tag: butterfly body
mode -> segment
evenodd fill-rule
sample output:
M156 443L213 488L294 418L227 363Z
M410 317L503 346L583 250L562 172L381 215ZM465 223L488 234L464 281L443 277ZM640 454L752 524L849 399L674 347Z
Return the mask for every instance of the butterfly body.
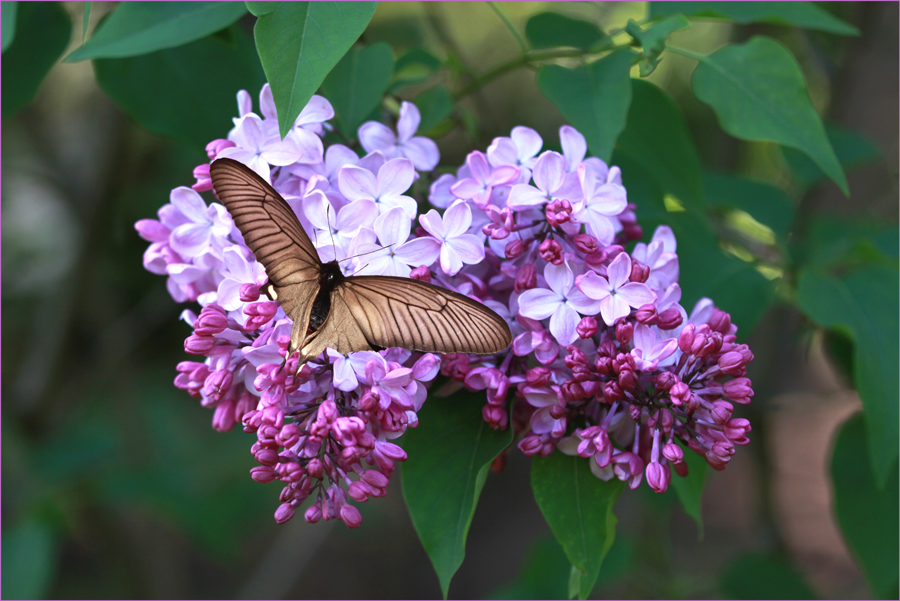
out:
M264 267L270 282L265 288L267 296L278 301L293 323L288 355L299 352L298 368L330 347L341 353L397 347L424 352L492 354L504 350L513 341L508 324L495 312L476 301L458 293L413 279L387 276L345 276L336 260L323 263L292 209L272 187L248 167L232 159L218 159L211 164L210 173L216 194L231 214L247 245Z

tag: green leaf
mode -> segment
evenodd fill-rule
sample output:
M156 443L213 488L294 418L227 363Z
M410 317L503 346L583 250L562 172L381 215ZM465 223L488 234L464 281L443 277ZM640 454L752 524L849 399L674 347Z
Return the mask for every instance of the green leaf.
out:
M3 527L2 544L3 599L36 599L45 598L51 585L56 562L57 545L53 531L44 523L35 518L29 518Z
M673 473L671 483L686 514L694 520L698 527L698 538L702 541L704 534L704 528L702 516L702 494L705 486L708 467L705 458L686 447L682 445L685 461L688 467L688 474L684 478Z
M826 133L838 159L845 171L874 162L881 158L881 154L871 141L857 132L841 128L832 124L825 124ZM784 147L782 153L790 168L799 188L804 191L827 177L815 163L804 154L792 148Z
M811 102L803 75L795 59L785 47L771 38L756 36L743 45L728 45L708 56L699 55L692 52L679 51L700 61L692 76L693 89L697 98L713 108L723 129L728 133L740 139L774 142L803 151L849 196L849 191L845 175L831 146L822 123Z
M724 572L720 583L722 591L728 599L818 599L802 575L792 565L789 558L778 554L751 553L744 553L731 562Z
M438 85L420 94L415 98L414 103L419 110L421 115L421 121L419 127L419 131L426 133L450 116L453 110L453 101L451 96L444 86Z
M25 2L18 7L16 18L16 35L14 41L2 53L2 114L4 118L13 114L31 102L47 73L57 61L67 46L71 33L72 26L69 16L59 2Z
M91 11L93 2L87 0L84 4L83 14L82 35L82 46L85 42L87 37Z
M560 111L569 122L584 135L591 153L605 161L609 160L618 137L625 126L632 94L630 68L635 52L623 48L591 64L570 69L555 65L543 65L538 72L537 83L541 91Z
M152 131L178 139L200 148L211 140L223 137L232 126L231 121L238 111L233 97L238 89L259 90L265 80L253 47L247 36L236 25L228 30L230 42L219 36L211 36L186 45L141 56L121 59L97 59L94 63L98 83L131 117ZM165 101L160 101L160 93L165 94Z
M638 163L657 181L663 193L674 196L684 207L698 209L703 207L703 189L699 160L684 118L677 104L666 92L649 82L632 79L632 99L625 128L618 140L616 151ZM623 169L623 178L628 176ZM614 158L613 163L619 164Z
M320 1L316 2L247 2L248 9L259 18L254 27L256 47L272 92L278 115L280 133L283 138L292 127L297 117L329 73L364 31L375 10L376 2L348 2Z
M16 21L18 2L14 1L2 2L2 14L0 14L0 19L2 19L2 52L5 52L13 41L15 36L16 26Z
M678 1L676 2L650 2L649 15L651 19L679 13L691 16L729 19L741 24L762 22L783 25L790 25L844 35L859 35L859 29L838 18L811 2L734 2Z
M885 483L898 458L898 393L897 369L898 359L898 270L884 265L864 265L840 275L829 275L809 270L800 273L796 295L797 305L812 321L825 328L840 330L854 340L853 364L855 385L862 400L868 431L869 455L879 487Z
M66 62L75 62L88 59L133 57L183 45L200 39L229 26L246 13L246 7L241 2L145 2L135 1L121 3L95 31L90 40L67 56Z
M652 25L647 30L642 30L638 24L630 19L624 30L642 46L641 60L639 64L641 77L645 77L654 71L660 60L660 55L665 48L665 42L669 35L675 31L690 28L690 23L683 15L677 14Z
M441 62L438 58L423 48L414 48L396 60L392 84L390 88L392 92L404 87L421 84L427 81L441 66Z
M896 462L890 469L884 487L879 487L867 460L867 438L863 415L857 414L844 423L837 436L830 467L833 486L834 511L845 540L865 575L873 594L880 598L896 598L898 587L898 549L897 542L898 524L898 471Z
M605 482L594 476L590 469L589 461L577 456L568 456L556 451L547 458L534 457L531 478L535 499L554 535L564 550L570 562L580 573L578 577L579 597L586 600L597 579L603 560L614 542L616 519L613 508L625 484L616 479Z
M502 432L490 429L483 419L481 409L485 402L484 395L461 392L448 398L430 399L419 413L419 426L405 433L403 444L409 458L402 466L403 493L413 524L438 576L443 594L446 599L451 579L462 563L465 553L465 542L475 509L491 463L512 441L512 428Z
M594 24L583 20L575 19L554 12L543 12L532 16L526 23L525 32L526 38L533 49L540 49L560 47L573 47L585 50L589 50L600 46L610 39Z
M394 68L393 54L389 44L381 42L365 47L352 47L331 71L322 83L321 91L330 101L335 111L335 116L339 130L349 139L354 139L358 128L372 111L377 108L389 85Z
M770 228L779 241L785 242L793 224L795 215L792 201L784 191L772 185L730 175L704 171L703 178L705 197L709 206L713 208L744 211L760 223Z

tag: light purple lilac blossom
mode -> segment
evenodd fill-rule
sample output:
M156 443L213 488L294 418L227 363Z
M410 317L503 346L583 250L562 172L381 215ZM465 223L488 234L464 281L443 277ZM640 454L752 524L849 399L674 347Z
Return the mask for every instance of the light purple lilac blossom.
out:
M623 245L643 237L617 168L587 157L584 137L569 125L560 129L561 154L545 149L536 131L520 126L482 151L474 150L454 173L430 173L440 160L435 143L415 135L420 116L414 104L402 103L396 133L381 123L365 122L358 131L362 151L322 141L334 112L326 99L315 95L282 141L268 84L260 94L260 114L253 113L250 95L241 90L233 130L206 146L210 162L225 155L246 163L283 194L325 259L353 257L342 264L345 273L383 274L429 281L481 300L508 321L515 340L508 350L492 356L421 354L399 349L343 355L330 350L296 371L296 357L285 358L292 323L277 303L259 295L267 279L224 207L199 195L212 190L207 162L194 169L194 188L177 187L155 220L139 220L135 229L150 243L143 260L148 271L167 276L168 291L176 302L198 302L201 311L186 309L182 317L193 329L184 350L204 360L180 362L175 384L214 410L213 427L224 432L238 423L258 437L251 451L260 465L250 472L256 482L281 481L283 488L275 519L282 524L311 496L306 521L338 519L355 528L362 520L355 503L384 495L396 462L406 460L406 453L392 441L416 424L428 387L440 371L447 378L438 395L462 388L485 391L484 419L493 428L513 427L521 452L544 457L555 450L587 458L597 478L619 478L635 489L645 476L653 491L665 492L673 474L687 475L682 445L704 456L712 467L723 470L738 445L748 444L749 421L732 417L733 403L747 404L754 394L745 367L754 357L746 345L738 344L729 316L702 298L689 315L681 305L676 239L669 227L659 227L648 244L638 243L629 255ZM418 216L419 202L408 193L415 179L419 188L430 185L430 209Z

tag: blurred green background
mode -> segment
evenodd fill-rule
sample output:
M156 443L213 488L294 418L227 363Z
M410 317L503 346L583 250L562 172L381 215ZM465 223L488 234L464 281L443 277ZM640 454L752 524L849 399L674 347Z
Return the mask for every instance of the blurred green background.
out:
M130 120L100 88L91 62L55 64L31 104L2 123L2 474L3 598L128 598L425 598L441 596L437 580L411 526L397 482L386 497L363 504L364 526L356 530L296 520L278 527L272 518L280 488L253 483L247 472L256 464L248 449L256 437L238 431L219 435L210 428L211 413L171 384L188 329L165 290L164 280L143 270L140 258L147 245L133 230L135 220L153 217L175 186L193 184L192 168L207 159L201 149L155 135ZM751 337L755 402L737 412L753 421L752 443L737 455L724 473L711 473L703 501L703 532L681 509L674 494L625 493L617 505L618 535L594 594L614 598L862 598L871 594L834 521L828 475L834 431L861 406L843 374L832 367L822 338L794 312L776 302ZM897 3L827 3L824 8L862 30L859 38L771 25L735 26L720 22L697 23L689 32L673 34L674 44L703 53L762 32L786 44L801 64L817 109L832 123L862 135L858 159L848 174L853 199L847 200L831 182L813 186L798 200L798 228L813 212L897 224L898 10ZM453 598L564 596L568 566L532 498L528 459L513 452L504 472L489 476L469 536L466 560L449 589ZM397 57L413 46L424 46L463 73L481 73L516 56L517 45L493 10L485 3L380 3L362 41L388 41ZM472 115L469 129L458 127L438 139L444 165L461 165L467 153L520 124L532 127L551 142L564 119L536 87L532 70L518 69L489 84L462 103ZM679 100L705 168L733 172L782 185L789 179L789 164L775 145L739 142L723 133L713 112L690 93L691 60L669 53L650 79ZM503 3L499 4L518 28L532 15L547 10L591 20L607 30L646 15L646 3ZM81 45L83 2L66 2L73 29L67 53ZM178 104L180 89L156 89L152 102ZM209 89L210 102L235 104L235 90ZM89 30L115 5L96 2L90 15ZM232 35L251 37L254 18L245 15ZM223 121L218 130L223 137L232 125ZM411 99L415 88L398 93Z

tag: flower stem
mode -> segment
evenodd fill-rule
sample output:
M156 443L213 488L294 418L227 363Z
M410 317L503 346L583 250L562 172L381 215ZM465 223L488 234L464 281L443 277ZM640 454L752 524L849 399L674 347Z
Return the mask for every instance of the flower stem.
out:
M510 20L497 3L493 1L488 1L488 5L491 7L514 37L519 45L523 53L527 53L529 49L529 46Z
M706 56L683 48L667 44L665 48L671 52L685 56L703 62L706 58Z

